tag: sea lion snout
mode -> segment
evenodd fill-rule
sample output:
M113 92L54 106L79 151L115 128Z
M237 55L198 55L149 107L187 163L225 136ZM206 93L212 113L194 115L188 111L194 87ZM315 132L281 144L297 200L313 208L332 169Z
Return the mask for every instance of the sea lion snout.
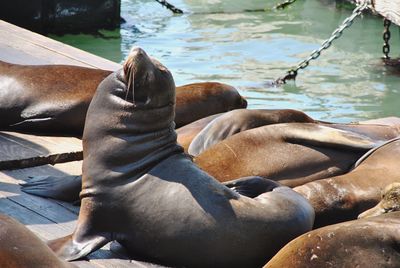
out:
M175 105L175 84L171 74L168 69L155 59L148 56L144 50L139 47L133 47L131 50L123 65L123 67L128 99L133 99L136 106L161 107L168 105ZM132 94L132 98L128 96Z

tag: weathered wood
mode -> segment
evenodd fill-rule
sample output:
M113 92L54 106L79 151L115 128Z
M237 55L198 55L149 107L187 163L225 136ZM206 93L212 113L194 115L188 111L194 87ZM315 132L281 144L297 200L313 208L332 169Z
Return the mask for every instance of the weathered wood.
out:
M21 64L61 64L74 65L115 71L120 68L119 64L113 62L97 56L38 34L11 24L0 19L0 60Z
M64 137L40 136L8 132L0 132L0 170L23 168L48 164L53 164L81 160L83 157L81 140L76 138Z
M376 12L380 14L394 23L400 26L400 0L373 0L373 5Z

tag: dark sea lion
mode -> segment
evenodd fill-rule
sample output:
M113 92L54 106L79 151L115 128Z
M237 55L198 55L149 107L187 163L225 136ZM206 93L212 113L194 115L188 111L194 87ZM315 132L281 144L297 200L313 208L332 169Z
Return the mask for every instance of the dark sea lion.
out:
M176 91L176 107L180 107L176 111L175 122L177 128L213 114L221 113L240 108L247 108L247 102L237 91L234 87L225 84L213 82L215 83L190 84L183 86Z
M381 192L388 184L400 181L400 170L399 166L400 152L400 139L389 142L370 153L368 152L367 156L359 165L349 172L343 175L308 183L293 189L307 198L314 208L316 213L315 226L318 227L354 219L362 212L376 205L381 200Z
M196 156L198 155L213 145L237 133L262 126L280 123L301 122L314 123L315 121L304 113L299 111L289 109L275 110L256 110L238 109L226 113L215 119L202 130L193 140L188 149L189 154Z
M25 267L36 268L72 268L76 266L58 259L58 258L48 246L22 224L10 217L2 214L0 214L0 267L5 268L21 268Z
M212 146L195 158L195 163L220 181L227 181L245 176L260 176L277 181L285 185L292 187L300 185L310 181L334 176L347 172L356 161L368 150L378 145L383 141L373 140L366 136L313 123L285 123L265 126L238 133Z
M35 132L78 136L82 135L85 120L86 112L95 91L100 82L112 72L108 71L75 66L61 65L22 65L12 64L0 61L0 118L0 129L6 129L14 131ZM246 107L246 102L233 87L225 84L210 82L206 83L198 83L177 87L177 110L175 119L178 127L206 116L234 109Z
M191 123L177 129L176 128L177 136L177 143L183 147L185 152L187 152L190 145L195 136L198 135L200 131L204 128L213 120L223 114L215 114L195 121Z
M346 222L328 226L314 230L299 237L292 241L279 251L264 267L267 268L280 268L285 267L296 268L347 267L369 267L373 268L378 267L400 267L400 212L394 212L375 217Z
M191 267L259 267L290 240L311 228L314 216L312 208L304 198L287 187L278 187L253 199L238 194L220 183L196 166L177 143L173 120L174 116L175 88L172 76L167 69L154 59L150 59L142 49L134 48L124 64L124 70L112 74L101 83L88 110L83 139L84 150L82 190L80 194L81 206L77 226L72 235L53 241L48 245L62 258L69 260L81 258L112 240L117 240L133 255L167 265Z
M396 182L392 183L385 187L385 188L382 192L382 200L374 207L366 211L365 211L358 216L359 219L364 218L376 216L378 216L385 213L397 211L400 211L400 179L399 177L399 182Z

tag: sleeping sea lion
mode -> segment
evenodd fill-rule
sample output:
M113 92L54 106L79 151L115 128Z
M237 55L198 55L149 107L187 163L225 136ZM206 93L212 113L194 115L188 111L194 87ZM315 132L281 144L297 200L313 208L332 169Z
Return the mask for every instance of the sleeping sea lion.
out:
M81 136L85 121L86 112L95 91L100 82L112 72L108 71L75 66L61 65L24 65L12 64L0 61L0 118L0 129L15 131ZM246 108L247 102L239 94L235 88L225 84L211 82L207 83L198 83L177 87L177 115L175 119L177 128L205 116L240 108Z
M0 267L5 268L20 268L24 267L39 268L72 268L77 266L61 260L54 254L47 245L22 224L10 217L2 214L0 214Z
M366 156L361 158L356 167L349 172L343 175L315 181L294 188L295 191L303 195L312 205L316 211L315 227L323 226L349 220L356 219L360 213L376 205L381 200L381 192L388 184L400 181L400 171L399 167L400 151L400 139L390 141L366 154Z
M376 216L378 216L382 214L396 211L400 211L400 177L398 182L396 182L392 183L385 187L385 188L382 192L382 198L380 202L374 207L370 209L365 211L358 216L359 219L364 218Z
M276 253L287 242L310 229L313 223L313 210L305 199L287 187L278 187L253 199L238 194L220 183L196 166L177 143L173 120L174 116L175 90L173 79L169 71L157 61L148 57L142 49L134 48L124 63L124 69L112 74L101 83L89 107L83 137L84 154L82 190L80 194L81 206L76 229L72 235L49 242L50 247L62 258L69 260L81 258L112 240L117 240L133 255L167 265L193 267L258 267Z
M299 237L292 241L279 251L264 267L267 268L279 268L283 267L298 268L343 267L369 267L373 268L378 267L400 267L400 212L394 212L374 217L346 222L328 226L314 230Z

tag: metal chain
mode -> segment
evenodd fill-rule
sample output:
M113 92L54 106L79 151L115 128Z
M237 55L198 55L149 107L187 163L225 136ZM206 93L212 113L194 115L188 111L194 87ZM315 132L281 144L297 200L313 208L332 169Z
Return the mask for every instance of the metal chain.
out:
M169 3L165 0L154 0L156 1L165 7L173 12L173 13L178 14L183 14L183 11L180 9Z
M389 41L391 37L390 27L391 23L391 21L385 18L384 21L384 27L383 38L384 42L382 50L384 55L383 59L387 60L390 59L389 52L390 54L390 46Z
M353 11L351 16L345 19L339 27L331 34L330 38L324 41L319 49L313 50L309 57L299 63L296 67L289 70L284 77L281 77L274 81L274 85L280 85L285 84L287 80L295 80L299 70L304 69L308 66L311 61L316 59L320 56L322 51L328 49L331 45L334 40L340 38L344 30L352 25L354 20L360 15L361 15L364 10L367 9L370 3L370 0L366 0L356 7Z
M297 1L295 0L288 0L275 6L275 9L283 9L292 4Z

